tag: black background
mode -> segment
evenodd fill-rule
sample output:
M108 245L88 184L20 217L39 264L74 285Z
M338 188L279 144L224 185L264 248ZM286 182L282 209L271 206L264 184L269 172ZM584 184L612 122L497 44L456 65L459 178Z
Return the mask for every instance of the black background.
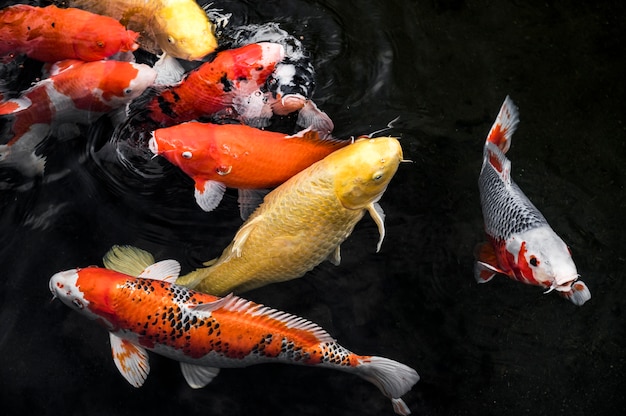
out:
M339 138L371 133L400 115L392 134L399 136L409 164L402 164L380 203L386 212L387 238L376 255L377 229L367 217L342 246L342 265L324 263L300 279L247 292L243 297L306 317L327 329L340 343L358 353L386 356L414 367L423 379L403 398L416 415L614 415L626 410L624 379L626 352L624 281L625 156L624 7L623 2L451 0L409 1L288 1L217 1L214 5L234 14L230 24L274 21L301 38L311 54L319 79L314 101L333 118ZM240 225L234 191L214 213L204 213L194 204L191 181L176 170L163 167L159 174L141 176L107 156L106 127L90 130L85 138L50 144L46 180L15 190L0 190L0 403L4 414L124 415L151 414L392 415L391 405L374 386L352 375L328 370L281 365L267 365L224 371L207 387L196 391L186 385L175 362L151 354L151 373L143 389L134 389L116 372L105 331L50 298L48 278L57 271L97 263L112 244L132 244L151 251L157 259L179 259L185 272L222 252ZM570 247L581 275L593 297L582 308L535 288L499 276L487 285L476 285L472 273L474 245L484 239L477 183L485 137L507 93L519 107L521 121L509 152L513 177Z

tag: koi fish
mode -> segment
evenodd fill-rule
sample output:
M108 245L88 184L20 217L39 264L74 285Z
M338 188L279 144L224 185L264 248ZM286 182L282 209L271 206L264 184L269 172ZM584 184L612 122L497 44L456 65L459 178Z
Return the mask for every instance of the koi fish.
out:
M0 9L0 56L11 54L25 54L29 57L44 62L54 62L67 59L77 59L85 61L93 61L105 59L119 52L135 51L140 46L135 42L140 34L126 29L119 22L112 18L73 8L62 9L52 5L45 7L37 7L19 4Z
M173 283L181 267L177 261L167 260L147 266L154 259L143 250L125 247L113 247L104 257L105 268L91 267L60 272L50 278L49 287L54 297L89 319L95 320L109 331L113 359L122 376L134 387L142 386L150 371L147 350L180 362L183 377L192 388L202 388L212 381L222 368L233 368L265 363L295 364L334 369L358 375L377 386L386 397L390 398L395 412L405 416L411 412L401 398L419 379L417 372L404 364L382 357L357 355L337 343L324 329L310 321L231 295L221 298L191 290Z
M214 33L214 27L206 13L195 0L70 0L66 2L69 6L79 8L114 18L127 27L141 34L140 42L142 49L156 54L160 50L176 58L192 61L201 59L216 49L217 43Z
M149 142L149 148L156 155L161 155L182 170L195 181L195 197L198 204L204 211L211 211L219 204L227 187L239 189L242 215L244 219L251 206L256 207L251 189L262 189L276 187L297 173L336 150L347 145L350 141L327 138L321 140L317 132L308 129L291 136L280 133L262 130L244 125L189 122L174 126L155 130Z
M380 236L376 251L380 249L385 234L384 213L378 202L396 171L402 159L402 150L397 139L389 137L379 137L374 139L362 138L347 146L337 150L294 176L268 194L263 202L240 228L232 241L219 258L206 263L207 267L198 269L178 279L177 283L203 292L219 295L235 292L243 292L272 283L299 278L327 258L336 265L340 262L340 245L351 233L367 210L378 226Z
M258 112L258 107L251 103L256 96L262 96L260 88L274 69L276 64L284 58L284 49L281 45L265 42L219 52L212 61L204 63L190 73L178 84L164 89L149 99L147 103L139 102L135 106L139 112L147 111L147 118L161 127L170 126L184 122L220 114L228 115L245 120L267 116Z
M224 42L232 47L240 47L250 43L265 42L280 43L285 49L285 58L277 64L262 90L263 94L262 102L268 107L273 115L284 116L297 112L298 116L296 124L304 128L311 127L323 136L330 133L334 128L333 122L328 115L317 107L312 98L315 87L315 71L309 55L304 48L300 40L279 27L275 22L260 24L252 24L231 28L225 28L223 34ZM228 42L229 37L232 41ZM257 127L266 127L262 125Z
M592 297L584 282L578 280L579 276L568 247L549 225L545 218L520 189L510 176L511 164L505 155L510 146L512 136L519 122L518 111L511 99L507 96L487 137L484 149L483 163L479 179L480 194L486 233L489 241L478 247L474 272L476 280L480 283L488 282L497 274L502 274L524 283L543 287L547 289L546 293L555 290L563 297L580 306Z
M56 63L50 69L50 77L40 81L24 92L20 97L0 102L0 116L9 116L13 118L11 128L13 136L6 144L0 146L0 166L3 161L32 176L33 163L43 170L43 162L40 156L35 155L35 149L53 129L68 123L87 123L96 119L102 115L122 107L143 93L153 82L157 73L147 65L110 60L86 62L70 60Z

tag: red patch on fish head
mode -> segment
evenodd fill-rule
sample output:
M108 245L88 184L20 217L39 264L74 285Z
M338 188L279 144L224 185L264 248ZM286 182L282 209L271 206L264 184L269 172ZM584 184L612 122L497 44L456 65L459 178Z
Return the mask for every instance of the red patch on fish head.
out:
M112 289L127 277L120 273L111 270L95 267L89 267L78 270L78 277L76 285L83 295L84 300L88 302L87 306L90 311L109 322L113 322L115 314L110 295Z
M137 32L127 30L115 19L105 16L89 13L85 13L81 11L74 12L74 17L80 21L73 23L76 25L81 25L87 29L76 32L72 39L74 51L77 58L86 61L94 61L106 58L116 53L136 50L139 46L136 42L139 36Z
M116 63L109 69L113 72L108 73L108 76L102 78L97 88L102 91L102 96L105 101L111 101L114 97L123 98L127 97L133 92L131 88L131 82L139 75L139 69L128 63L121 62L109 61Z

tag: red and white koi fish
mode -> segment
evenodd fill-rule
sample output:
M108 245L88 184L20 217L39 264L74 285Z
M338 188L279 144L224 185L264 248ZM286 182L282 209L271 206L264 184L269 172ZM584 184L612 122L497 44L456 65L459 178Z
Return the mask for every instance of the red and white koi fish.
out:
M155 130L149 142L149 148L156 155L161 155L178 167L194 180L196 201L203 210L210 211L218 206L227 187L239 189L242 217L247 217L247 212L254 210L261 201L253 202L255 192L248 192L253 190L274 188L304 169L338 149L347 145L351 141L328 138L321 139L316 131L306 129L295 135L290 136L280 133L257 129L246 125L201 123L192 121L174 126ZM247 207L248 203L254 206Z
M146 103L137 103L139 113L145 106L146 116L160 127L165 127L201 118L222 115L249 122L257 118L269 118L265 109L254 100L263 95L260 89L274 69L277 63L283 59L285 53L282 45L265 42L219 52L212 61L203 64L191 72L178 84L161 91Z
M591 298L591 294L584 282L578 280L579 276L568 247L552 229L544 217L510 177L511 164L505 155L510 146L511 138L519 121L517 109L511 99L507 96L485 142L482 170L479 177L479 187L486 232L489 242L483 244L477 248L477 260L474 271L478 282L483 283L492 279L495 274L499 273L527 284L541 286L547 289L546 293L555 290L562 296L579 306Z
M37 7L21 4L7 7L0 11L0 56L15 54L25 54L31 58L45 62L54 62L66 59L77 59L85 61L93 61L105 59L119 52L135 51L139 46L136 42L139 33L124 28L118 21L112 18L73 8L63 9L52 5L45 7Z
M310 321L230 295L221 298L191 290L172 283L178 275L181 266L174 260L163 261L144 268L146 264L153 261L152 256L144 251L128 247L114 247L105 255L104 262L109 269L91 267L60 272L50 278L49 287L53 295L74 310L104 326L109 332L114 362L125 379L133 386L140 387L149 374L148 350L180 362L183 376L192 388L203 388L216 376L221 368L243 367L264 363L284 363L331 368L355 374L374 384L391 400L396 413L406 415L411 412L401 398L419 379L418 374L408 366L383 357L357 355L338 344L325 330ZM123 270L137 277L111 269Z
M13 136L7 143L0 146L0 154L5 155L1 160L11 160L12 165L25 172L32 172L31 167L22 164L33 162L34 148L46 137L50 130L64 124L93 122L102 115L124 106L143 93L146 88L152 85L157 73L147 65L110 60L87 62L72 60L66 60L54 64L51 68L50 77L40 81L24 92L20 97L0 102L0 116L9 116L13 118L11 129ZM34 156L34 161L42 162L40 156ZM43 162L37 165L43 167Z

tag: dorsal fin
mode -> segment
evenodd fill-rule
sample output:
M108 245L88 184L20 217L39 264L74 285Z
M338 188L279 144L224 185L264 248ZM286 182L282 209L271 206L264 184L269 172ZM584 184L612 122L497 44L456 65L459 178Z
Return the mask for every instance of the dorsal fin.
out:
M305 141L311 143L316 143L324 145L329 145L344 146L350 143L350 140L345 140L337 139L333 137L329 134L323 137L311 126L310 126L292 135L285 136L286 139L297 139Z
M498 115L487 137L485 147L489 142L494 144L501 149L504 154L507 152L510 147L512 136L516 129L519 122L519 116L518 109L508 95L507 95L502 105Z
M240 313L261 319L265 318L278 321L285 325L287 328L299 330L308 332L312 336L316 338L319 342L333 342L336 340L317 324L307 320L304 318L281 311L244 299L231 294L223 298L224 302L220 305L220 309L227 311Z

